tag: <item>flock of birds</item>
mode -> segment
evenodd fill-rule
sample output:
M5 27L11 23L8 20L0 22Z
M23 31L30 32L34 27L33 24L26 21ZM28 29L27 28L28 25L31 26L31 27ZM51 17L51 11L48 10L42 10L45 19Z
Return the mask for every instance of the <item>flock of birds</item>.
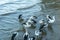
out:
M25 32L23 36L23 39L26 40L36 40L35 37L31 37L30 39L29 34L27 28L32 27L32 25L36 25L37 21L36 22L37 17L36 16L32 16L27 20L25 21L23 17L22 19L22 14L20 14L18 18L20 23L22 23L22 24L24 27L26 31ZM47 28L49 24L51 24L55 22L55 16L46 15L47 22L44 21L44 19L39 20L40 27L39 30L35 30L35 36L37 36L37 37L41 35L42 35L42 33L43 33L45 28ZM18 35L18 32L14 32L12 35L11 40L15 40L13 39L17 36L15 35ZM42 37L43 36L41 36L41 37Z

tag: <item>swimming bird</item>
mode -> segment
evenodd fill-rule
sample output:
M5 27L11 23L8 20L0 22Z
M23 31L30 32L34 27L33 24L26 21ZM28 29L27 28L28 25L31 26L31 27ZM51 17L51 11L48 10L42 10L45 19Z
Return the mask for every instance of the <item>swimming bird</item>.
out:
M14 32L12 35L11 40L14 40L15 38L18 34L18 32Z
M31 24L27 22L22 24L24 25L22 26L27 27L31 27Z
M39 21L40 24L44 24L44 19L42 19L40 20Z
M36 23L35 19L37 18L34 16L32 16L24 23L23 24L24 27L30 27L35 23Z
M48 23L54 23L55 21L55 16L52 16L52 17L49 15L46 16L46 17L48 21Z
M32 37L27 40L35 40L35 37Z
M32 24L33 22L33 20L32 22L30 18L27 22L28 23Z
M44 31L45 33L45 28L49 27L48 26L48 24L43 20L45 19L41 19L40 21L39 19L40 26L39 31L43 33Z
M32 24L36 24L37 22L36 21L37 17L35 16L31 16L27 22Z
M42 33L38 31L40 30L35 30L35 35L38 36Z
M32 37L32 40L35 40L35 37Z
M54 32L52 27L52 23L56 22L55 21L55 16L52 16L52 17L49 15L46 16L48 25L48 30L53 33Z
M32 19L31 21L33 21L33 25L34 24L38 23L36 21Z
M29 35L27 31L26 31L23 36L24 40L28 40L29 39Z
M24 20L22 16L22 14L21 14L18 16L19 22L23 22Z
M30 19L37 19L37 17L35 16L31 16Z
M22 15L21 13L18 18L19 20L22 16Z

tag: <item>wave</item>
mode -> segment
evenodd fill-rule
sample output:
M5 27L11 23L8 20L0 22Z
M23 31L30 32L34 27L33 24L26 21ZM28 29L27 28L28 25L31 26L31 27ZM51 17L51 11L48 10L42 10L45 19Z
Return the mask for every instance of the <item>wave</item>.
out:
M14 12L18 9L21 9L31 7L36 4L40 2L36 0L32 0L28 1L30 0L26 0L24 1L18 1L20 2L17 1L13 2L5 3L1 5L0 6L0 15L2 14L11 13L9 12Z

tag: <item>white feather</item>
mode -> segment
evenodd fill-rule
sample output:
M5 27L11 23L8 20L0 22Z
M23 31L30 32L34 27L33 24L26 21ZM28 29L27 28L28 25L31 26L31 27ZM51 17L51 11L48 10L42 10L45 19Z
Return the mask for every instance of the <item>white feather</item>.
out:
M51 20L48 16L50 15L47 15L47 19L50 21L47 22L52 23L56 22L55 21L55 16L51 17L53 18Z
M35 34L36 36L40 36L38 35L41 34L38 29L37 31L36 29Z

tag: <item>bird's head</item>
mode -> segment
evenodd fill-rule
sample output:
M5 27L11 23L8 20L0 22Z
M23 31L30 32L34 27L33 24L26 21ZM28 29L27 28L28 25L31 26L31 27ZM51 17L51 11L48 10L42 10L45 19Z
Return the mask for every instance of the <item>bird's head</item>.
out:
M19 20L21 18L22 14L20 14L18 18Z

